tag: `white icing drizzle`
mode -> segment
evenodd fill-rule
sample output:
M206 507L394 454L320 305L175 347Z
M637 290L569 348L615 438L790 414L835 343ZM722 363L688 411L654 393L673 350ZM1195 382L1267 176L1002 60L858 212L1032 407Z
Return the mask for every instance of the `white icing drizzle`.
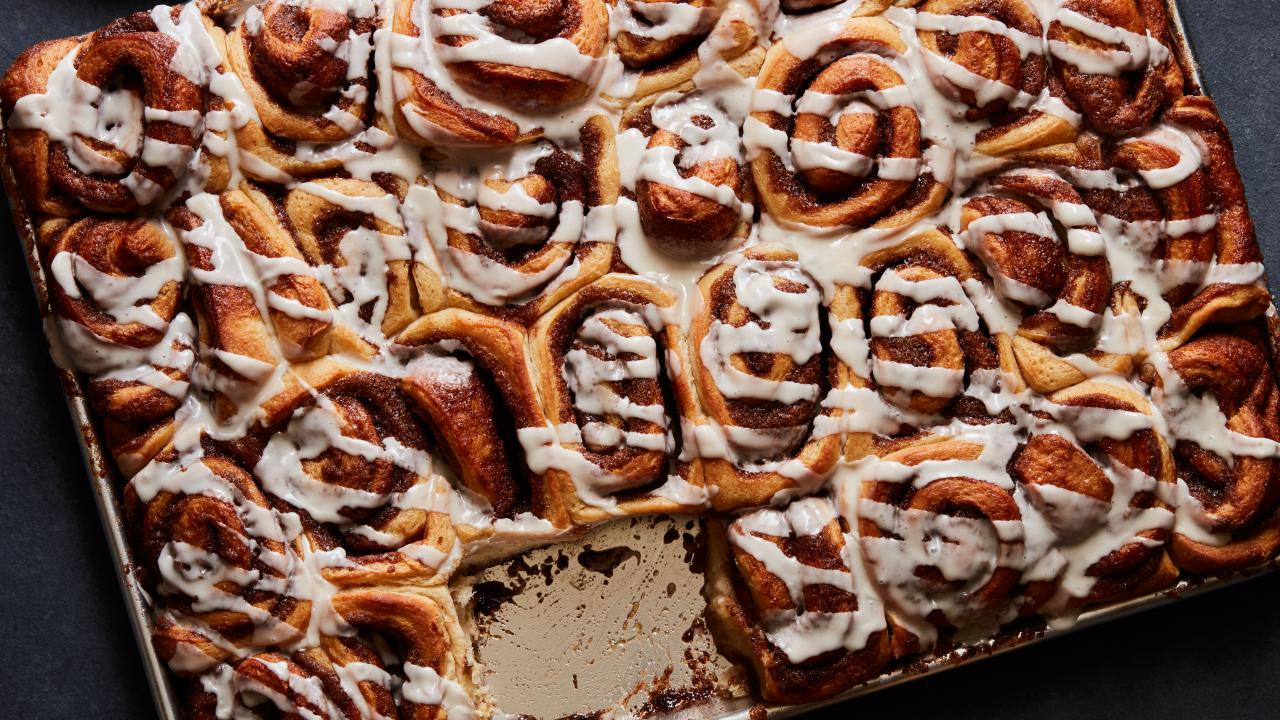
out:
M672 419L678 419L679 409L658 404L640 404L625 396L627 382L638 380L668 381L681 371L677 356L667 347L665 369L659 361L657 339L665 330L672 312L653 305L639 305L619 301L593 311L577 329L576 342L565 355L560 374L570 392L575 412L604 418L607 422L589 421L579 426L575 421L516 430L530 471L541 474L553 469L566 473L573 483L579 500L613 515L620 512L616 493L634 487L638 479L617 475L590 458L593 452L608 452L626 448L662 452L670 460L675 453L676 441ZM672 471L663 484L647 494L697 505L705 504L709 495ZM608 421L614 419L625 425L634 420L655 426L656 432L626 430ZM626 336L619 328L641 328L644 334Z
M662 431L656 434L621 430L615 425L593 421L582 427L583 441L590 446L614 447L622 445L651 450L667 450L665 433L666 419L665 410L660 404L642 405L616 393L613 385L639 379L658 379L659 371L656 342L648 335L625 337L616 331L614 324L625 327L643 325L643 320L637 313L621 308L601 311L588 318L579 329L578 338L588 346L603 349L604 359L584 348L574 347L566 355L562 375L574 398L576 410L592 416L618 417L623 423L632 420L639 420L658 426ZM621 360L622 355L636 355L638 359Z
M1117 76L1124 72L1136 70L1165 63L1171 56L1170 50L1148 33L1139 34L1097 21L1077 11L1064 7L1058 9L1052 20L1066 28L1079 32L1096 41L1121 48L1089 48L1054 40L1049 41L1049 48L1056 59L1074 66L1084 73L1112 76Z
M793 502L783 510L758 510L736 520L729 528L729 540L734 546L762 563L767 571L786 586L793 608L769 611L763 618L769 640L783 652L791 663L801 663L819 655L839 649L855 652L867 647L869 637L887 628L883 608L862 568L856 535L840 532L841 567L832 569L811 566L788 554L769 537L783 539L817 535L833 524L838 528L838 515L832 501L824 498L810 497ZM855 610L835 612L810 610L805 607L804 587L824 584L852 595L856 603Z
M499 307L524 303L574 280L581 270L574 248L581 243L614 242L617 234L610 206L585 207L582 201L570 198L558 204L536 201L520 181L537 177L535 163L558 149L550 143L540 142L497 153L475 153L457 166L437 169L431 175L432 184L411 186L402 208L410 237L421 238L434 251L435 261L449 287L485 305ZM540 246L549 259L527 269L518 264L508 264L450 240L450 233L466 235L499 251L518 246ZM519 214L537 221L533 224L514 227L485 221L481 213L485 210ZM441 191L462 203L446 202ZM508 185L504 190L495 189L495 182Z
M726 398L766 400L787 404L817 400L818 385L761 378L742 372L733 366L731 358L741 353L779 353L789 355L798 366L804 364L821 351L818 319L819 291L795 262L748 260L737 264L732 275L737 302L756 317L740 326L732 326L715 319L699 350L704 364L711 369L717 388ZM779 289L776 284L780 282L799 283L807 289L799 293Z
M902 338L955 329L978 330L978 316L959 281L950 277L915 281L906 279L894 270L884 273L876 283L875 290L903 295L918 304L908 317L892 316L875 316L870 321L871 337ZM920 366L871 357L871 375L880 385L937 398L949 398L960 394L964 384L964 373L961 369ZM937 300L948 304L942 305L934 304Z
M419 704L441 707L445 711L447 720L472 720L476 715L476 708L467 690L455 681L441 676L432 668L405 662L403 669L407 680L400 688L400 695L406 700Z

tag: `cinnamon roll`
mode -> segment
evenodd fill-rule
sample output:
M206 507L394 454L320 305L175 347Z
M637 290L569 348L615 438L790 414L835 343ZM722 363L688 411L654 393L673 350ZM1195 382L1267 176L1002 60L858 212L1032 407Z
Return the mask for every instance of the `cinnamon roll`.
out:
M893 60L907 50L897 27L880 17L853 17L842 24L824 24L807 28L802 37L773 45L759 74L743 136L761 202L772 216L788 222L817 227L892 228L913 224L938 208L949 194L925 153L920 117L911 90Z
M74 72L74 56L84 38L64 38L36 44L19 55L0 81L0 105L6 119L6 155L11 166L22 169L26 181L17 187L30 211L53 216L73 216L83 207L76 198L60 187L50 160L53 154L71 152L58 140L51 141L49 134L38 127L47 115L42 106L49 105L50 80L59 68L58 85L66 85ZM26 119L18 120L18 102L29 97L34 99L25 101Z
M622 178L623 186L633 192L639 223L646 242L674 258L706 258L744 241L750 231L754 212L754 189L742 152L739 125L722 99L711 93L692 93L676 99L662 98L632 106L622 120L620 141L626 141L625 148L641 140L645 148L638 152L635 177Z
M268 717L273 713L301 717L347 717L354 718L395 717L397 713L392 688L392 678L373 647L354 638L329 641L324 649L301 650L290 655L279 652L262 652L231 664L224 664L190 682L185 715L193 720L214 720L233 712L235 717L253 718Z
M116 21L86 37L51 41L35 46L18 58L0 86L9 132L9 158L32 178L21 186L27 201L38 212L66 217L86 209L109 213L128 213L153 204L190 175L201 139L205 97L202 74L187 68L186 54L177 39L162 31L161 23L171 25L182 10L176 7L137 13Z
M894 655L898 657L930 649L941 640L963 642L966 637L988 637L1002 625L1037 610L1054 592L1055 567L1041 563L1034 547L1029 550L1028 534L1013 482L1005 468L1014 441L1010 430L976 435L963 429L953 435L928 438L856 469L859 500L850 502L868 572L882 589L890 622Z
M1165 416L1173 442L1179 490L1176 528L1169 550L1173 561L1184 571L1214 573L1248 568L1263 563L1280 549L1280 477L1276 470L1280 447L1280 395L1264 349L1245 337L1212 332L1168 353L1166 365L1147 365L1143 374L1153 382L1152 398Z
M988 291L970 257L939 231L930 230L868 253L860 261L865 274L861 315L867 328L850 328L848 355L858 368L856 386L866 387L872 381L886 404L880 407L864 391L852 398L866 419L851 418L858 428L895 436L900 426L929 427L937 416L984 416L1001 412L989 396L1005 391L1020 392L1023 382L1007 336L990 333Z
M547 140L494 154L473 156L474 162L433 172L430 184L411 187L407 202L414 212L409 218L412 233L425 235L435 252L447 294L447 304L528 324L577 289L608 272L613 262L616 231L614 208L619 192L618 166L613 126L605 116L594 116L577 131L580 149L571 152Z
M530 470L522 434L539 429L543 424L538 395L531 373L526 331L512 323L455 309L448 309L420 318L396 338L395 356L400 365L401 388L428 429L452 479L455 494L450 509L457 532L465 543L497 534L518 536L548 534L569 524L559 502Z
M202 0L131 15L89 35L41 43L19 57L0 83L5 181L26 245L57 362L76 411L94 411L82 429L93 458L100 443L115 457L133 574L150 604L154 650L179 678L191 718L485 718L496 713L478 679L453 592L468 593L469 572L616 518L651 513L704 514L706 623L721 650L763 703L803 703L839 696L890 669L912 671L1064 624L1095 607L1176 592L1208 576L1262 569L1280 553L1280 335L1230 138L1213 104L1186 78L1164 0Z
M847 530L831 499L812 497L794 501L784 509L759 509L729 522L720 519L707 521L708 547L707 583L708 621L723 652L734 654L752 667L763 700L779 703L805 703L826 698L875 677L891 659L889 635L883 608L861 566L854 535Z
M234 130L241 171L255 179L272 182L284 182L342 168L343 157L325 147L360 136L372 123L372 43L378 20L375 4L351 1L316 4L273 0L245 8L242 20L225 38L226 63L243 87L244 101L235 107L242 120Z
M309 583L298 581L305 558L312 550L295 519L277 512L250 473L226 456L209 455L188 462L170 450L144 467L123 490L130 534L142 581L152 588L160 603L152 639L160 658L174 671L186 675L206 672L223 660L246 656L273 646L294 644L306 637L311 621L314 594Z
M1140 135L1120 139L1104 147L1093 140L1055 149L1036 158L1056 165L1062 176L1083 189L1081 193L1106 241L1103 245L1114 283L1123 291L1113 297L1111 317L1104 317L1103 330L1109 352L1143 357L1154 344L1167 351L1186 341L1208 323L1244 321L1262 314L1270 302L1261 284L1260 254L1228 138L1211 102L1201 97L1180 98L1164 115L1166 122ZM1111 319L1120 319L1118 326L1105 327Z
M391 640L400 651L398 655L398 674L404 678L398 689L398 707L401 717L427 720L445 718L467 720L487 715L487 706L473 682L468 639L460 624L450 595L442 588L408 593L395 593L376 590L347 591L335 595L332 601L335 614L354 630Z
M1199 96L1180 99L1164 115L1165 123L1131 141L1122 141L1114 152L1114 164L1137 174L1153 196L1160 212L1154 249L1163 296L1172 306L1168 321L1159 331L1159 343L1165 351L1183 343L1209 322L1237 322L1261 315L1269 304L1269 295L1261 284L1262 273L1261 256L1228 135L1211 100Z
M218 196L202 192L166 212L166 219L182 242L193 283L191 298L197 325L197 337L200 359L197 383L214 395L213 409L219 421L239 425L247 424L261 401L276 388L287 367L280 364L281 354L268 321L268 305L252 262L247 261L244 243L226 220Z
M1059 6L1049 22L1046 35L1056 70L1069 96L1094 128L1107 135L1124 135L1145 127L1166 107L1182 95L1183 75L1171 48L1168 17L1165 4L1159 0L1067 0Z
M141 219L91 217L73 222L62 219L45 221L38 230L38 242L48 278L48 299L61 344L73 367L90 375L88 397L103 420L104 438L122 474L129 478L165 447L172 435L176 410L189 394L193 361L194 329L189 316L179 311L184 289L184 259L176 241L160 223Z
M242 241L263 285L268 315L283 356L293 362L311 360L328 354L333 347L341 344L333 336L349 333L343 325L335 328L333 303L326 289L304 257L292 235L281 219L275 201L259 188L247 182L220 194L219 199L220 210L228 225Z
M990 274L995 296L1006 305L1023 311L1016 329L1000 327L1000 333L1016 333L1011 342L1023 376L1034 389L1042 393L1053 392L1099 374L1130 372L1133 363L1124 340L1124 323L1137 320L1136 299L1128 289L1113 286L1103 238L1093 212L1069 183L1050 171L999 175L989 182L991 194L976 195L962 206L960 221L961 238Z
M446 578L460 558L449 517L450 489L433 464L428 439L416 420L411 403L395 378L347 366L337 360L323 359L295 367L282 392L264 402L259 415L259 425L235 443L235 451L273 503L297 515L317 552L342 552L343 560L321 570L326 580L337 585L368 584L421 584Z
M755 76L765 55L757 30L758 19L739 6L728 5L721 0L680 0L676 2L661 0L617 0L610 12L610 28L617 54L629 73L615 91L622 100L644 100L665 91L693 89L694 80L708 59L726 64L744 78Z
M280 207L292 228L297 246L329 291L335 311L342 323L374 346L397 333L422 314L442 307L446 299L429 250L407 234L399 197L375 182L341 178L323 178L298 185L286 193Z
M713 506L720 510L768 503L781 493L810 492L822 482L838 462L841 448L840 433L822 425L833 420L823 401L828 389L841 386L848 371L823 342L823 326L841 321L849 299L824 308L821 288L799 263L795 252L780 246L756 246L711 269L699 282L703 310L691 322L690 351L696 357L697 390L709 424L699 431L699 446L708 487L714 488Z
M1061 82L1049 72L1049 61L1042 37L1042 24L1032 4L1026 0L927 0L916 5L918 12L910 17L921 46L923 67L941 93L964 105L966 121L988 120L989 125L975 134L973 151L984 156L1003 157L1025 150L1073 141L1081 116L1067 104Z
M687 437L700 416L688 373L691 366L675 312L677 297L657 283L635 276L611 273L578 291L540 319L531 332L532 357L547 425L519 431L531 467L563 502L575 522L591 522L620 514L695 511L707 502L700 462L686 450Z
M389 90L383 101L401 139L432 146L478 145L505 146L539 137L548 123L556 123L555 111L583 100L593 91L600 75L608 36L608 11L604 0L570 0L533 4L512 0L483 0L477 3L455 0L423 0L396 3L386 69L380 81Z
M1129 598L1167 587L1178 575L1165 550L1173 524L1174 466L1167 441L1159 432L1151 404L1134 388L1115 380L1086 382L1049 394L1032 419L1028 438L1009 465L1025 493L1024 511L1039 536L1049 533L1063 566L1060 586L1048 608L1052 613L1083 605Z
M334 617L342 623L341 634L322 636L316 646L287 654L265 651L218 667L192 681L187 710L194 719L225 717L228 711L239 717L271 717L275 716L367 718L398 717L427 719L476 717L484 705L478 701L470 679L470 667L463 649L465 641L448 594L405 594L382 591L361 590L340 593L332 599ZM401 651L391 655L384 648L393 645Z

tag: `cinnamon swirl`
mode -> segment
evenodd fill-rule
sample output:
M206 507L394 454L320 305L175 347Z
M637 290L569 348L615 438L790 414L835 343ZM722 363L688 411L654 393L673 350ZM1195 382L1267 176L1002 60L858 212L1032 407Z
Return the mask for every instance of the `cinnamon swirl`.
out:
M890 659L889 633L881 603L873 591L856 552L857 537L848 532L831 499L814 497L795 501L782 510L756 510L727 524L720 520L708 520L709 556L707 575L708 618L722 646L745 659L752 666L763 698L774 703L808 702L828 697L877 675Z
M240 156L254 158L241 166L246 175L259 180L275 182L304 178L343 167L340 155L324 147L357 137L372 125L372 43L378 19L374 3L350 2L303 4L276 0L247 7L242 22L225 37L226 63L244 88L246 104L237 110L244 115L243 124L235 128L235 140Z
M176 39L161 31L160 23L171 24L181 8L162 8L153 13L140 12L114 22L87 37L44 42L23 54L6 75L0 93L9 122L11 160L31 174L34 182L23 185L26 200L40 212L66 216L84 209L115 213L129 213L153 204L190 174L201 139L200 129L206 102L202 75L185 71L184 52Z
M324 359L295 367L283 392L267 400L259 413L259 426L236 442L235 452L252 471L260 486L277 506L284 505L296 514L318 552L344 548L345 560L323 570L324 578L337 585L415 583L446 577L460 558L449 517L450 491L434 466L427 437L414 418L411 402L394 378L345 366L336 360Z
M687 370L691 366L685 348L685 341L674 314L676 297L655 282L633 276L611 274L582 289L548 313L532 328L531 343L546 426L520 430L530 465L559 496L574 520L587 523L614 515L698 510L706 503L701 464L686 448L687 437L700 416Z
M420 244L420 239L409 235L395 184L390 190L372 181L342 178L325 178L299 184L285 194L281 208L294 231L298 249L322 279L333 300L335 313L366 342L376 345L397 333L422 314L444 306L444 292L429 250Z
M963 430L954 436L930 438L889 454L860 470L860 499L853 504L860 543L871 576L883 587L895 655L900 657L933 647L943 632L953 641L990 635L1001 625L1036 610L1053 594L1055 577L1028 544L1023 512L1015 496L1015 484L1003 467L1009 453L1008 432L969 438Z
M190 682L189 716L196 719L224 717L227 711L246 717L258 717L266 706L280 714L297 716L370 718L385 717L432 718L442 717L473 718L485 707L472 686L470 668L463 650L464 641L448 594L404 594L364 590L339 593L332 602L334 616L344 624L340 634L322 636L317 646L291 653L263 652L218 667ZM388 659L385 648L389 639L404 650Z
M64 219L48 220L38 229L40 249L49 277L48 296L62 346L74 367L90 375L89 397L103 420L105 440L123 476L130 477L166 446L173 433L175 413L189 393L194 360L194 330L190 317L179 309L184 290L183 263L177 242L161 223L139 219L90 217L74 222Z
M949 193L924 158L919 114L909 85L890 59L907 51L897 27L880 17L852 17L841 26L814 26L801 41L773 45L761 69L743 137L762 204L777 219L810 226L899 227L912 224L938 208ZM803 48L798 55L791 47Z
M973 197L963 206L960 223L965 246L981 260L992 280L996 296L1006 304L1025 309L1015 335L1009 339L1009 330L1001 327L1002 341L1010 340L1024 378L1036 390L1046 394L1099 374L1131 372L1132 361L1121 338L1108 338L1111 334L1123 334L1122 323L1136 319L1135 298L1127 289L1113 289L1109 265L1095 215L1072 186L1052 172L995 176L990 182L992 194Z
M783 247L762 246L749 249L710 270L698 283L704 310L691 324L690 347L696 358L697 389L709 423L699 430L699 452L706 456L704 467L708 486L714 489L713 506L719 509L765 504L784 493L812 491L832 471L840 455L840 436L830 428L833 412L823 407L826 390L840 386L848 370L822 341L823 315L831 325L841 320L847 301L824 309L819 285L806 273L793 252Z
M152 640L161 659L179 674L205 673L222 661L272 647L295 644L307 637L314 607L311 588L293 581L312 548L295 521L274 511L250 473L225 456L209 455L187 463L169 451L140 471L124 490L124 502L141 571L164 603L158 612Z

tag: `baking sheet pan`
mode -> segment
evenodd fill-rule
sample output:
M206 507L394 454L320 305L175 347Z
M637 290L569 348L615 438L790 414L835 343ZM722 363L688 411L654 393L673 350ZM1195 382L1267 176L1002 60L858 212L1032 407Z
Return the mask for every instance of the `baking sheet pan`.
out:
M117 490L116 472L94 425L81 379L61 359L60 341L48 320L48 303L46 281L36 248L34 226L17 189L18 180L7 160L7 135L0 133L0 160L3 164L3 181L16 227L23 241L29 271L44 321L44 328L70 414L77 427L76 435L93 494L129 614L130 621L159 716L165 720L181 720L172 679L150 643L151 611L150 598L133 571L129 546L124 530L123 513Z
M77 426L81 450L124 594L136 638L160 717L176 720L181 717L171 679L149 643L150 609L149 598L131 571L112 464L95 430L80 381L73 372L59 369L70 413ZM894 671L832 699L811 705L769 708L770 716L789 717L1021 647L1071 631L1036 630L959 650ZM1089 626L1178 599L1228 585L1276 569L1276 560L1255 572L1225 578L1183 583L1159 593L1086 613L1072 630ZM626 707L648 713L663 714L664 707L652 701L666 699L676 706L680 698L662 693L663 658L671 659L666 646L655 656L640 657L630 678L613 677L614 684L637 682ZM45 281L35 252L33 228L24 208L12 202L15 224L24 240L32 279L42 310L46 308ZM576 558L609 545L610 533L627 532L621 526L634 521L622 520L593 531L567 548L546 548L534 553L565 553ZM727 720L759 716L752 712L753 701L746 698L684 707L704 717L713 713ZM1177 52L1194 84L1202 87L1198 69L1189 47L1176 3L1170 0ZM670 567L669 559L659 548L644 549L644 543L637 540L639 554L616 565L635 564L640 570L656 564ZM660 520L645 520L647 529L640 537L651 539L661 537L660 524L682 527L688 519ZM684 586L679 588L682 611L700 610L701 598ZM6 166L3 179L11 199L15 197L16 179ZM679 679L668 677L666 690L687 689ZM495 635L519 632L519 627L489 628ZM609 629L587 623L582 627L608 635ZM542 598L556 598L560 587L544 593ZM590 661L593 651L577 653ZM659 582L653 586L663 592L667 586ZM620 575L613 587L624 584ZM629 701L643 699L638 706ZM586 572L603 574L588 568Z

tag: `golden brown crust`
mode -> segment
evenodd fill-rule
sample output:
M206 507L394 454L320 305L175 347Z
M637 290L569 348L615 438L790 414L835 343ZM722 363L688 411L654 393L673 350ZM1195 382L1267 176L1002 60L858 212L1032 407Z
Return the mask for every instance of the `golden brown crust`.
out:
M289 361L298 362L314 359L329 353L334 339L333 305L327 290L313 274L294 272L267 279L266 292L282 300L281 307L269 306L268 312L283 354ZM269 260L284 258L284 267L295 267L306 260L278 213L278 209L270 198L258 188L247 182L237 188L229 189L220 196L219 201L223 216L251 253Z
M517 324L450 308L419 319L396 338L396 342L408 350L409 365L401 386L430 430L441 453L466 491L486 501L495 518L510 518L527 511L560 527L569 522L552 490L530 471L518 433L543 425L538 393L531 373L526 331ZM492 527L476 527L460 521L458 531L466 541L492 533Z
M740 18L721 23L722 6L712 0L681 0L680 4L698 8L700 12L699 21L691 32L656 38L623 29L614 36L614 44L621 60L627 68L639 71L629 98L614 98L620 102L649 103L666 90L687 91L693 89L693 78L702 67L701 44L713 42L716 55L744 77L754 76L762 63L765 53L754 27ZM622 12L641 18L646 17L645 5L655 0L619 0L624 4ZM640 20L636 25L643 27L646 21ZM714 30L716 36L713 41L709 34Z
M425 265L422 257L415 256L404 239L405 227L396 208L397 196L375 182L344 178L322 178L287 191L282 202L282 210L303 257L312 265L331 265L338 274L341 268L356 267L369 261L364 254L380 257L386 263L385 286L376 298L354 297L350 288L343 288L344 301L359 319L347 318L347 325L369 324L363 333L391 337L422 314L442 307L444 300L439 280ZM350 241L353 231L361 242Z
M78 210L79 204L55 183L48 159L52 150L48 136L40 130L11 127L6 128L8 163L22 172L25 181L18 186L32 212L51 216L71 216ZM12 117L17 101L26 96L43 94L46 90L49 77L58 63L85 40L83 36L46 41L32 46L17 57L0 83L0 97L6 117Z
M172 208L166 214L166 220L183 241L187 263L197 277L209 273L192 288L190 296L197 327L197 340L201 348L208 349L206 360L212 372L223 380L216 384L216 412L224 419L231 417L244 402L255 396L259 387L270 379L280 358L270 330L258 305L258 298L250 287L240 284L238 276L223 276L215 264L218 250L217 239L207 240L200 234L206 220L184 205Z

